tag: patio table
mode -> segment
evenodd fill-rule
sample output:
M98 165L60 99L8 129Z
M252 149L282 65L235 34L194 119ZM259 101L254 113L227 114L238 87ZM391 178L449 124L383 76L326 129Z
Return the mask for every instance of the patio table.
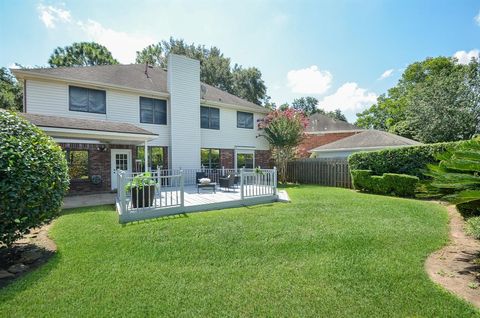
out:
M211 183L205 184L198 183L197 186L197 193L200 193L200 189L212 189L213 193L216 193L216 185L218 185L214 182L209 182Z

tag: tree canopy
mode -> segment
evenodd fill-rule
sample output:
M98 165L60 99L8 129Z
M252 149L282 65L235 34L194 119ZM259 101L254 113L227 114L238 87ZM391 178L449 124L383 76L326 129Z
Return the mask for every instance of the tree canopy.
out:
M270 105L268 97L266 94L266 87L259 69L254 67L244 68L240 65L236 64L232 68L230 58L224 56L220 49L215 46L208 48L204 45L187 44L184 40L171 38L167 41L164 40L148 46L142 50L137 52L136 63L147 63L154 66L167 67L167 57L170 53L182 55L199 60L200 62L200 77L201 81L259 105L263 103Z
M0 108L18 111L22 111L23 101L23 85L16 80L7 68L3 67L0 70Z
M308 97L295 98L291 106L292 108L298 111L302 111L305 115L309 116L313 114L318 113L325 115L333 119L347 122L347 119L340 109L337 109L333 111L328 111L328 112L323 109L318 107L319 101L314 97L306 96ZM283 103L279 108L279 110L287 110L290 106L288 103Z
M77 42L65 47L57 47L48 60L50 67L60 67L83 66L108 65L119 64L117 60L113 58L111 52L106 47L94 42Z
M379 96L376 104L358 115L357 126L365 128L372 128L384 130L427 143L460 140L470 138L479 131L480 123L480 69L478 61L474 59L467 65L459 64L455 58L443 57L437 57L414 63L408 66L396 86L388 90L387 94Z

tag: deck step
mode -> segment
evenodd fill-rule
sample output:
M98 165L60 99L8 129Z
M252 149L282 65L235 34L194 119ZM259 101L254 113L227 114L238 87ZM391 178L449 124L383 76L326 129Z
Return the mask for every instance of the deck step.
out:
M291 201L288 194L286 190L278 190L278 202L284 202L288 203L291 202Z

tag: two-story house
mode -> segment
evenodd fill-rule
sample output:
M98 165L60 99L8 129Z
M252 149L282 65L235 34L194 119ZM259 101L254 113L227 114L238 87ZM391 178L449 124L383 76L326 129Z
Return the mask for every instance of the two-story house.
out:
M164 169L239 168L268 167L270 162L269 144L259 134L256 121L268 112L265 108L206 84L200 82L200 61L172 54L168 58L168 70L136 64L81 67L70 67L27 69L12 69L16 78L24 83L24 117L39 127L56 140L65 151L70 168L71 184L71 194L112 191L116 188L116 170L139 171L160 167Z

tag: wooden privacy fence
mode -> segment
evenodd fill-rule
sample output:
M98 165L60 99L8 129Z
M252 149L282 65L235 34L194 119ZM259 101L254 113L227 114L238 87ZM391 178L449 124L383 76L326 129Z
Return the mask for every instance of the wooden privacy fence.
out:
M287 180L291 182L307 184L317 184L327 186L350 188L352 188L352 182L347 160L345 159L332 159L310 158L308 159L303 159L289 162L287 166Z

